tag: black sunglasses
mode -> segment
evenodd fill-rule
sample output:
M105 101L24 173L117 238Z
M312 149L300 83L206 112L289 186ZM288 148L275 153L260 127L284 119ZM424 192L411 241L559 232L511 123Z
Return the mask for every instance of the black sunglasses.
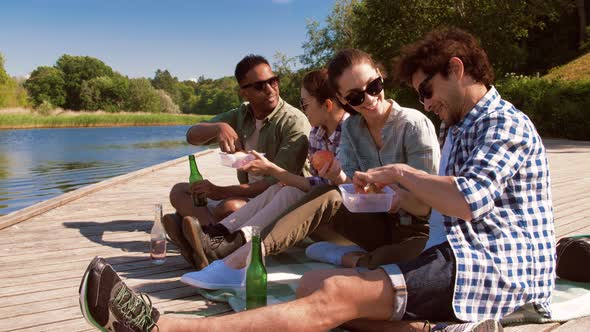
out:
M429 74L419 85L418 87L419 101L422 105L424 104L424 100L432 98L433 90L432 91L432 86L428 84L431 79L435 76L435 73L431 74Z
M256 90L259 91L265 90L264 89L267 83L269 85L273 88L275 88L278 86L279 82L279 78L278 76L274 76L266 80L258 81L241 86L240 88L244 89L252 87Z
M374 80L367 84L366 89L361 91L354 91L350 93L344 97L348 104L352 106L358 106L364 103L365 99L365 93L371 96L375 96L383 91L383 78L380 76Z

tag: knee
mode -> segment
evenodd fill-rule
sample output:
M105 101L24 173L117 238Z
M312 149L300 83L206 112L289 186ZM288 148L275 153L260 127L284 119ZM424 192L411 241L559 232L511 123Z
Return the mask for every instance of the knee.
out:
M176 207L178 206L178 202L186 198L188 194L189 190L189 184L187 183L176 183L172 188L169 195L170 201L173 206Z
M274 195L279 192L283 190L283 189L287 187L280 184L276 183L278 184L271 185L265 190Z
M288 199L291 199L296 198L301 195L302 197L303 191L295 187L289 186L285 186L281 188L280 189L280 190L275 193L275 196L279 196L284 197Z
M305 297L313 293L317 293L327 299L336 299L341 294L342 288L346 284L342 282L347 278L346 276L332 275L326 276L323 270L317 270L315 271L311 271L304 274L301 279L298 287L296 293L297 298Z
M242 200L231 199L229 200L225 200L219 203L212 211L212 213L217 220L221 220L238 210L246 204L246 201Z

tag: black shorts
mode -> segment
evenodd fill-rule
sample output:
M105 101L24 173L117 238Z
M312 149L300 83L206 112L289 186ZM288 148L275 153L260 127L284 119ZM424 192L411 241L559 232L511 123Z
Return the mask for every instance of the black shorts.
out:
M457 320L452 306L456 272L454 255L448 242L430 248L413 259L402 263L386 265L382 267L392 280L393 287L397 290L396 297L396 310L392 319L446 321L452 321ZM399 308L405 304L405 310L402 318ZM405 280L405 293L403 289L403 285L399 285ZM400 278L400 271L404 278ZM398 303L404 301L406 303Z

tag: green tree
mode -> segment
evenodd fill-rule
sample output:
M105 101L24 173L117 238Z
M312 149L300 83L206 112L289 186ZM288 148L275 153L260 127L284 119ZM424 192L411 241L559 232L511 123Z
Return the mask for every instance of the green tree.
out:
M0 54L0 107L4 107L8 106L8 101L11 90L10 83L11 79L10 77L5 70L4 65L4 59L2 54Z
M179 107L172 99L166 91L162 90L156 90L157 95L158 95L161 107L162 112L168 113L172 113L176 114L180 113L180 111Z
M240 103L240 100L238 92L239 87L234 77L228 76L216 80L203 78L198 80L195 85L194 90L194 98L191 98L191 106L190 113L203 114L218 114L229 110L238 107Z
M5 61L3 56L0 52L0 85L3 84L7 84L10 79L10 77L6 71L4 65L5 65Z
M118 111L124 107L124 103L128 96L129 92L129 80L125 77L115 72L112 77L106 76L97 77L83 82L81 88L80 96L82 103L82 108L88 110L96 110L100 109L110 111Z
M171 97L174 102L182 108L184 108L183 101L183 97L181 89L182 84L178 81L177 77L171 75L168 70L162 70L158 69L156 72L154 77L151 82L155 89L159 89L164 91Z
M398 55L402 46L415 41L427 32L442 26L454 26L462 28L475 34L479 39L499 72L525 71L530 70L527 65L533 52L529 52L527 41L533 31L548 33L548 26L563 17L563 13L571 11L574 4L568 0L531 0L525 1L503 0L490 1L486 0L376 0L351 1L340 0L335 3L334 9L327 19L324 28L316 22L308 23L308 39L303 45L305 53L302 57L302 62L306 65L312 67L324 65L334 52L344 47L356 47L368 52L389 70L392 60ZM563 51L559 48L553 47L550 51L553 55ZM544 57L547 53L541 53L533 56Z
M155 89L160 89L166 91L170 93L175 92L176 86L178 82L178 79L170 74L168 70L163 70L157 69L155 75L151 82Z
M129 88L128 97L125 104L125 109L131 112L143 112L158 113L162 111L162 108L160 96L149 80L144 78L129 79Z
M300 103L300 89L302 80L304 75L307 70L301 70L297 71L294 69L297 63L297 57L288 57L287 55L277 51L274 56L273 69L276 74L280 77L280 94L283 100L287 101L290 104L298 108Z
M352 24L354 17L354 9L361 4L361 0L336 0L331 13L326 19L326 25L322 26L315 20L309 20L306 25L307 31L307 39L303 44L304 54L300 56L300 61L308 68L320 68L326 65L328 61L332 58L335 52L340 49L355 46L356 34Z
M180 101L178 104L182 113L190 113L194 105L196 99L195 92L196 87L198 83L191 81L184 81L178 84L178 94Z
M65 82L63 72L53 67L41 66L34 70L24 84L24 86L28 91L30 100L34 106L38 106L45 102L47 102L56 107L64 107L66 99Z
M65 107L74 110L82 110L82 100L80 95L83 82L102 76L111 77L114 75L112 68L105 64L105 63L98 59L87 56L78 56L64 55L59 58L55 66L59 70L63 72L65 84L66 98Z

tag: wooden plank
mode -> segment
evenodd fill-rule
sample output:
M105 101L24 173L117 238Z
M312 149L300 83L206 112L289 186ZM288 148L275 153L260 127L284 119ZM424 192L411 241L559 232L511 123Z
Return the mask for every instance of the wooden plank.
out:
M575 320L569 321L563 324L556 329L555 332L586 332L590 331L590 316L588 317L580 318Z
M63 271L71 271L72 274L82 275L90 261L86 258L82 258L77 260L69 260L66 262L58 261L51 264L32 266L25 269L21 268L16 268L9 270L0 270L0 279L14 282L10 279L25 278L32 275L49 275ZM107 262L111 263L115 270L120 271L124 271L143 268L153 265L147 255L141 255L136 257L124 257L106 258ZM188 265L178 253L171 253L167 258L166 263L162 265L163 267Z
M230 309L226 304L212 304L200 297L194 289L179 282L179 277L191 269L178 254L178 250L171 245L167 263L162 266L151 265L147 249L153 214L153 204L161 201L166 212L174 211L168 201L168 194L172 185L187 178L188 172L185 163L179 162L121 183L116 183L4 229L0 233L0 330L47 331L51 330L78 331L92 330L82 318L77 303L80 278L93 256L104 255L130 287L149 294L158 308L164 313L181 312L198 315L206 308L209 313L218 309L217 315L225 313ZM590 207L590 168L584 167L590 159L590 142L574 142L562 140L544 140L548 149L553 185L556 232L557 237L586 231L590 233L590 216L586 217ZM217 166L217 154L210 153L200 157L197 161L203 174L215 183L224 185L236 183L235 170ZM511 332L547 331L558 326L554 324L544 324L505 328ZM589 322L581 321L582 326L590 327Z
M504 332L545 332L554 331L561 324L557 323L548 323L544 324L530 324L504 327Z

